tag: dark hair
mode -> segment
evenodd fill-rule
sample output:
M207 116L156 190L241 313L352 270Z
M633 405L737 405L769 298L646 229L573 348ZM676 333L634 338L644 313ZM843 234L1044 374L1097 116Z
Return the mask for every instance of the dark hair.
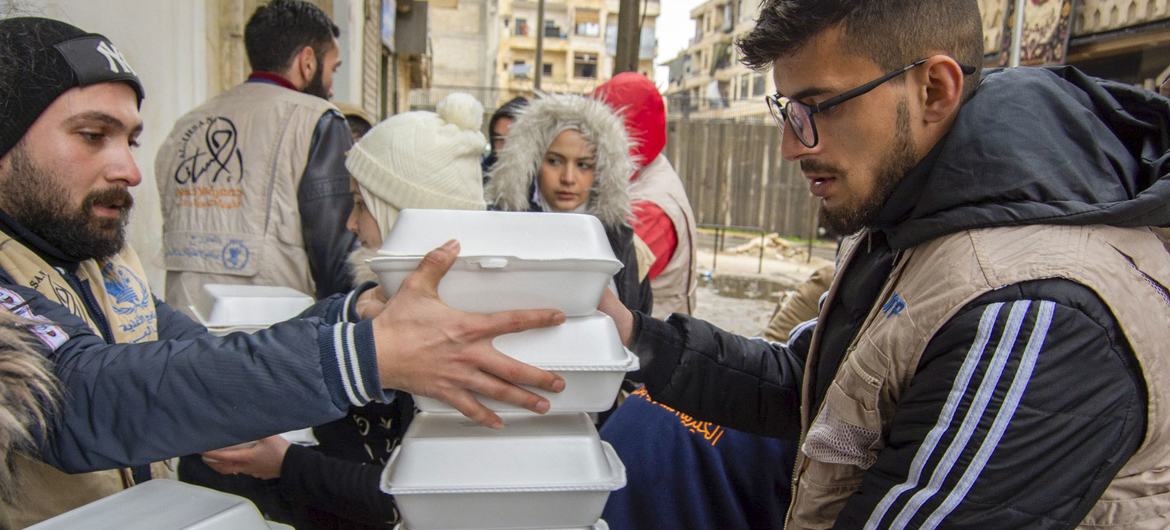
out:
M529 104L528 100L522 96L516 96L497 109L492 115L489 121L488 131L489 135L494 131L494 127L499 120L504 118L515 119L521 110Z
M363 136L372 129L372 124L363 117L356 114L345 114L345 119L353 135L359 138Z
M295 56L306 46L312 47L319 61L332 44L332 39L340 36L340 30L321 9L310 3L300 0L274 0L269 4L260 6L253 14L246 25L244 39L249 62L253 70L280 72L287 69Z
M976 73L968 77L963 96L967 99L978 84L983 55L982 21L976 0L761 0L760 15L754 30L737 41L745 65L757 71L768 67L780 56L794 53L807 44L818 34L839 24L844 26L844 47L850 52L870 58L884 70L893 70L934 53L947 54L961 64L977 68Z

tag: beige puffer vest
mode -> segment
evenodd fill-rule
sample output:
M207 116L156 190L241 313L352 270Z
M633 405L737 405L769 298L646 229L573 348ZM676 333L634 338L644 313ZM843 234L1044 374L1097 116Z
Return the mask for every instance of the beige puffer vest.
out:
M167 273L166 300L172 306L191 315L190 306L204 283L216 283L287 286L309 294L315 292L302 234L297 192L307 161L316 124L333 106L326 100L267 83L247 82L221 94L181 118L159 151L155 166L163 215L163 252Z
M696 221L687 195L677 174L666 158L660 154L653 162L644 167L638 177L629 184L629 191L631 202L643 200L653 202L661 208L671 220L675 229L678 245L665 269L650 282L653 295L653 317L663 319L673 313L691 314L696 308L695 292L697 287L696 264Z
M1111 310L1140 363L1148 391L1147 433L1142 445L1121 470L1083 522L1083 528L1161 529L1170 511L1170 439L1170 361L1163 352L1170 340L1170 295L1170 255L1148 228L1030 226L973 230L939 238L902 252L878 300L847 352L819 410L812 416L807 389L802 400L803 435L795 473L795 484L786 529L828 529L886 443L888 425L929 341L952 316L980 295L1001 287L1037 279L1064 278L1091 288ZM818 363L820 334L818 329L807 362L809 367ZM833 305L839 282L835 281L821 313L822 318ZM854 239L843 252L842 271L858 245ZM888 300L897 300L899 312L881 311Z
M35 459L19 454L13 458L18 482L16 486L17 498L0 504L0 522L15 528L23 528L115 493L135 484L129 468L78 474L67 474ZM157 319L153 297L137 254L127 245L119 254L99 262L92 260L82 262L78 270L80 280L87 282L107 321L115 343L120 344L157 341ZM100 336L101 332L85 308L82 295L74 290L62 275L33 252L5 234L0 233L0 267L18 283L37 290L41 294L67 308L71 313L85 321L94 333ZM50 326L33 331L48 345L58 345L68 339L63 329ZM173 473L167 465L158 462L150 467L154 478L169 478ZM23 300L3 300L4 305L22 306ZM34 316L15 309L17 315L29 318ZM19 297L14 293L7 293L4 297Z

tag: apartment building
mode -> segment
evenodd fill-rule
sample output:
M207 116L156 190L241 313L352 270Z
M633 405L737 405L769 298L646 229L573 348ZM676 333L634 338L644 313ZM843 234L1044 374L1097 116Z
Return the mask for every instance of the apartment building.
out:
M695 34L688 48L663 63L670 68L666 95L671 118L758 120L768 118L763 96L775 90L769 72L755 73L741 65L734 41L751 30L758 15L758 2L754 0L709 0L691 10L690 16L695 24ZM1170 76L1170 2L1163 0L1081 0L1070 4L1063 16L1070 16L1071 34L1065 62L1078 67L1092 75L1153 89ZM1005 17L1016 0L979 0L984 24L984 48L988 66L997 66L1004 53L1005 37L1010 27ZM1062 0L1044 0L1036 3L1060 5Z
M499 25L500 43L495 65L500 83L500 103L517 95L530 96L534 91L536 68L541 68L541 90L545 92L586 94L612 76L616 52L619 0L545 0L544 27L538 27L538 2L534 0L499 0ZM661 8L658 0L638 2L646 7L640 18L641 24L639 58L639 71L653 80L657 44L654 27ZM536 36L543 34L543 58L538 66L536 58Z
M738 37L750 31L758 14L759 3L754 0L709 0L691 10L690 16L695 24L695 33L688 47L676 57L664 63L670 67L669 81L666 93L669 116L706 119L760 120L768 117L763 97L774 88L768 72L754 72L741 64L734 43Z

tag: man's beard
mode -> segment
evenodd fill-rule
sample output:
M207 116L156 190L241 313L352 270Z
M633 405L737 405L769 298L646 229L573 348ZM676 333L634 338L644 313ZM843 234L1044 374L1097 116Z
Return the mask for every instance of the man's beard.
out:
M60 184L65 177L36 166L20 146L11 151L11 169L7 178L3 179L2 196L7 213L29 230L69 257L78 260L107 258L122 250L125 240L125 229L134 199L124 187L113 187L92 192L85 197L79 210L70 211L67 203L68 191ZM97 204L121 206L121 215L116 218L98 218L92 208Z
M330 97L329 91L324 85L323 77L324 71L324 65L320 58L320 54L317 54L316 63L317 68L313 77L302 91L304 93L318 97L329 101Z
M854 233L868 226L872 226L896 185L901 181L905 174L917 164L917 157L909 132L909 124L910 120L907 101L904 97L896 107L895 135L880 164L874 177L873 187L868 197L862 197L857 205L844 205L839 209L832 210L822 207L820 211L821 224L825 226L835 235L846 235ZM838 179L846 176L837 170Z

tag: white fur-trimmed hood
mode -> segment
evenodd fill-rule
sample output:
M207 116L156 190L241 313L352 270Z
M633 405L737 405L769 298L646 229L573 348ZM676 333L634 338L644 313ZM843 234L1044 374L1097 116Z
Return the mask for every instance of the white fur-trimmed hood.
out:
M32 335L21 329L24 323L0 307L0 495L7 499L14 498L16 484L12 469L15 453L34 451L32 433L46 429L49 411L57 394L56 380L48 368L48 361L31 347Z
M506 144L499 152L497 161L490 173L490 181L485 192L488 202L505 211L528 211L531 206L529 192L548 148L561 130L577 129L595 149L595 180L586 208L589 213L599 218L604 225L614 227L629 223L631 213L627 182L635 168L629 156L630 142L622 120L603 102L577 95L542 95L520 111L508 134Z

